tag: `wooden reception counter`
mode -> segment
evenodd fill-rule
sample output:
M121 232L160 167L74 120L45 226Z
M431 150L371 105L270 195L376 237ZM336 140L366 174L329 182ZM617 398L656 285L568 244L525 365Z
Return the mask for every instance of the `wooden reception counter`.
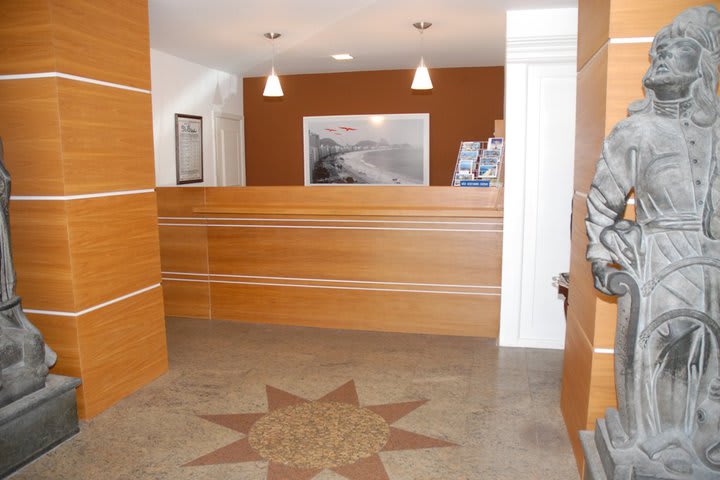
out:
M499 323L502 228L501 192L494 188L324 186L320 187L157 187L164 301L167 315L334 328L496 337Z

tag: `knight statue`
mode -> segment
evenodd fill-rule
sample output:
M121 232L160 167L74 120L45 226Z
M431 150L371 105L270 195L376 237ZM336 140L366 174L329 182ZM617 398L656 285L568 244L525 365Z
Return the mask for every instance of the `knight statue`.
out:
M15 274L11 252L9 223L10 177L3 163L3 149L0 141L0 409L20 398L44 387L49 367L55 363L56 355L45 343L40 332L26 317L22 309L19 298L15 293Z
M720 102L717 95L720 54L720 15L714 5L687 9L656 34L650 52L651 64L643 79L645 98L629 106L630 116L618 123L605 141L588 196L586 226L589 239L587 258L591 261L596 289L619 298L615 349L615 373L618 408L608 410L603 426L614 466L607 479L720 479L720 166ZM635 220L624 219L630 196L635 196Z

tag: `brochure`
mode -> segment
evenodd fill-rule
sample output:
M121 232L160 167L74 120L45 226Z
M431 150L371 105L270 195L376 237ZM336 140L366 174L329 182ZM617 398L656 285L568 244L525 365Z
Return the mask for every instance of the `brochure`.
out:
M451 185L465 187L484 187L497 186L500 180L499 175L502 165L504 140L500 137L490 137L487 142L481 141L461 141L457 157L455 169Z
M502 150L503 146L503 138L501 137L492 137L488 139L488 150Z
M465 142L461 142L461 151L474 151L476 152L480 150L481 142L477 141L463 141Z

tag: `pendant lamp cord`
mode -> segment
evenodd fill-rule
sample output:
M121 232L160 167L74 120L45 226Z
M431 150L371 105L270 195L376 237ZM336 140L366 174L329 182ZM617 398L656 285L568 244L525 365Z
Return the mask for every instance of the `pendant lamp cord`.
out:
M421 62L421 66L424 66L424 45L423 40L424 36L423 35L425 30L424 26L424 22L421 22L420 37L420 46Z
M272 74L275 74L274 67L275 46L274 41L275 43L275 41L274 37L272 40L271 38L272 56L272 60L271 58L272 66Z

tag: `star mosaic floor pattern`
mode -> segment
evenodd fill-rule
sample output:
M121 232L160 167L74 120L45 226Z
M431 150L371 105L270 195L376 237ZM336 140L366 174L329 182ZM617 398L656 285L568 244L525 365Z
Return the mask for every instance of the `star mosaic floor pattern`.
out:
M559 408L562 351L497 348L490 339L348 331L170 318L167 323L170 372L91 420L81 422L81 433L12 476L12 480L154 479L328 480L476 480L523 479L558 480L579 478Z

